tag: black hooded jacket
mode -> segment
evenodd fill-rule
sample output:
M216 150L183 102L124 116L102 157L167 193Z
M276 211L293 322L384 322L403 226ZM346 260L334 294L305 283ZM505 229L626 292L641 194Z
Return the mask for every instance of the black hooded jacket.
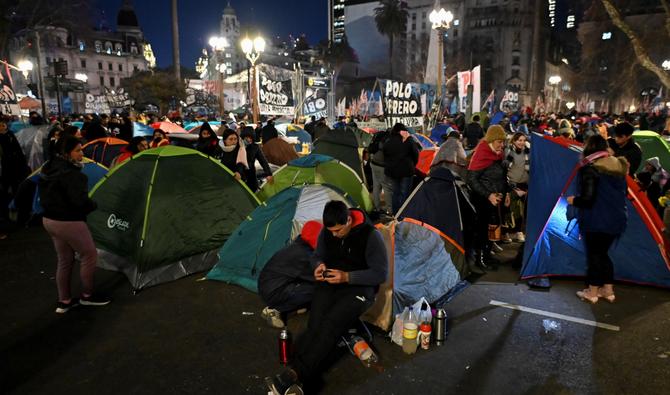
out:
M88 197L88 181L86 175L82 173L80 167L56 155L54 158L45 163L40 174L39 188L41 203L44 209L43 217L60 221L85 221L88 214L97 208L96 203Z

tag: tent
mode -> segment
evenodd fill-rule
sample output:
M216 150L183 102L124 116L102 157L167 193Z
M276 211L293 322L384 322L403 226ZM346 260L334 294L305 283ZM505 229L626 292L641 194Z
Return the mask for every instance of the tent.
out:
M365 181L365 176L364 172L362 155L363 151L363 146L360 139L353 128L342 128L330 130L322 136L314 141L312 153L330 156L341 161L354 170L361 180ZM369 136L369 133L361 132Z
M422 134L418 133L415 133L410 136L412 136L418 141L422 148L423 149L429 149L438 147L439 146L435 143L428 137Z
M37 110L41 109L41 101L38 100L28 96L23 97L18 103L20 108L24 110Z
M415 189L396 215L400 219L381 229L387 242L391 267L388 282L381 287L375 303L363 318L383 329L388 329L392 322L392 317L405 307L414 303L424 296L430 304L442 304L446 296L463 287L467 269L465 262L464 231L467 224L472 222L474 212L462 188L462 184L458 183L451 172L445 168L435 168Z
M670 146L664 138L654 131L636 131L633 135L634 141L639 144L642 149L643 159L636 173L643 169L646 160L652 157L658 157L663 168L670 171Z
M242 222L219 252L219 261L207 275L208 279L237 284L256 293L258 277L262 269L275 252L286 246L300 234L303 224L311 220L321 220L325 204L331 200L341 200L351 207L352 203L344 195L332 187L324 185L307 185L286 188L253 211L244 222Z
M134 121L136 122L133 122L133 137L142 136L152 136L153 134L153 129L149 126L139 122Z
M287 164L291 160L298 158L296 151L293 146L280 137L274 138L262 144L262 151L269 163L280 166Z
M274 173L274 180L272 184L265 182L257 193L258 198L262 201L266 201L284 189L297 185L312 184L326 184L337 188L350 197L365 211L371 211L373 206L370 194L363 182L351 168L344 163L331 157L324 155L312 154L301 158L293 160Z
M151 124L150 126L154 129L160 129L164 131L164 132L168 134L173 133L187 133L187 131L179 125L178 124L166 121L162 121L160 122L156 122Z
M99 251L99 266L113 270L122 271L127 275L135 290L179 278L195 272L209 269L215 261L216 252L234 230L259 203L245 184L234 179L233 174L219 162L195 150L172 146L165 146L140 152L113 169L92 190L91 195L98 205L98 209L88 216L88 223Z
M441 123L435 126L432 130L430 135L430 139L436 144L440 144L444 141L442 137L442 136L447 135L450 130L452 125Z
M567 203L560 193L566 188L565 196L574 195L576 190L575 180L569 181L574 168L580 159L581 149L568 140L533 134L532 141L527 227L527 233L521 277L525 279L536 277L559 276L584 276L586 272L586 260L584 248L576 221L569 223L566 218ZM626 230L610 250L609 254L614 264L615 280L666 287L670 287L670 261L667 253L668 247L662 236L663 223L644 194L637 191L634 182L628 177L629 199L627 199L628 221Z
M429 173L431 164L432 164L436 154L437 154L439 148L434 148L422 149L419 153L418 161L415 168L422 176L426 176Z
M308 132L301 128L295 125L288 125L285 132L285 136L290 138L291 137L297 138L299 143L294 145L296 152L302 152L302 144L309 144L311 147L312 141L312 137Z
M106 167L111 167L112 161L119 155L121 151L128 144L125 140L109 137L94 140L88 143L83 146L83 152L86 157L104 165Z

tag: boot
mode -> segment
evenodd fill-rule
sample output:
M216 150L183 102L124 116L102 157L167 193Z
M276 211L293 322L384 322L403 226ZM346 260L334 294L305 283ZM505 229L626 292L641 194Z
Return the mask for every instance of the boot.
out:
M486 273L485 267L480 266L482 262L481 257L481 250L471 250L467 255L466 260L467 266L469 270L472 274L481 275Z

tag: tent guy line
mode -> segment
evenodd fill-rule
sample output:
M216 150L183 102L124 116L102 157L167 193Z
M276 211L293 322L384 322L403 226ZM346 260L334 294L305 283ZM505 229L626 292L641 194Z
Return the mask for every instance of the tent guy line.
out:
M506 308L549 317L573 322L596 327L613 331L620 331L620 327L618 326L608 324L565 315L527 307L499 301L491 300L490 305Z

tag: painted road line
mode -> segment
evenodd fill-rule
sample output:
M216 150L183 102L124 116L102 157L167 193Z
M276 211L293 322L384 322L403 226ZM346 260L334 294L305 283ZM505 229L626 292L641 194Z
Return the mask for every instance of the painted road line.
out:
M596 321L588 320L542 310L536 309L514 304L507 303L499 301L491 300L490 305L526 312L530 313L554 318L596 327L613 331L620 331L620 327L618 326L602 323Z

